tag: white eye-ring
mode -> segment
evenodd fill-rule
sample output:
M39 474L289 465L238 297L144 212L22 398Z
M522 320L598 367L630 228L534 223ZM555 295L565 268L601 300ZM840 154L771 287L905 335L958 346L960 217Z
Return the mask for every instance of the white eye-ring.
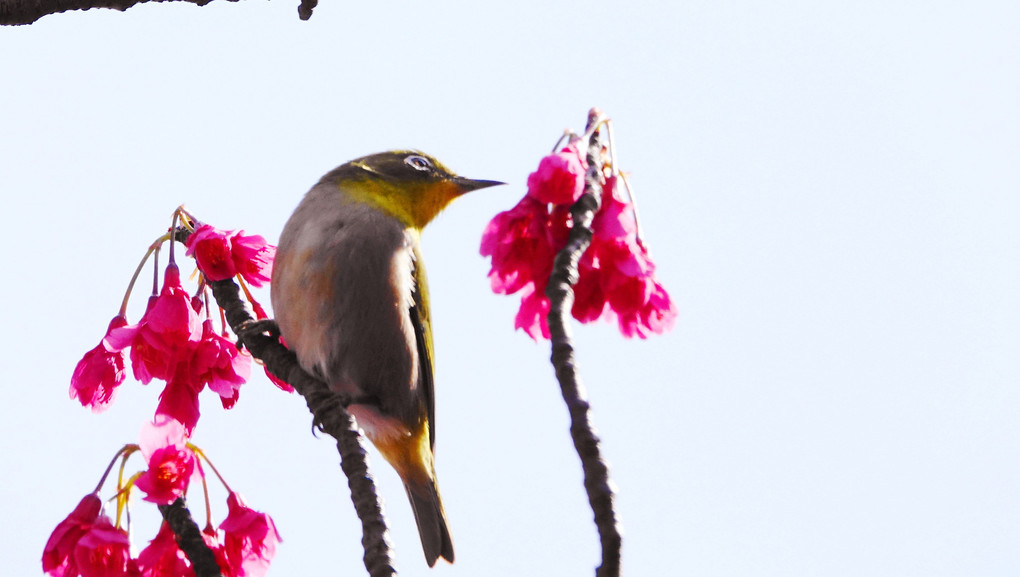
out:
M432 164L430 160L420 155L411 155L405 158L404 162L415 169L421 171L430 171L432 168Z

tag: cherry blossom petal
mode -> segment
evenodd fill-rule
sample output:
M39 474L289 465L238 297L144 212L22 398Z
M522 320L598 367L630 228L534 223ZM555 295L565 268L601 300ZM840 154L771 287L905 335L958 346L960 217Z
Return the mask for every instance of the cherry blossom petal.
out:
M90 529L99 517L102 506L100 498L95 494L89 494L83 498L69 516L59 523L50 536L44 548L42 559L42 565L43 571L52 577L73 577L80 574L73 553L79 541Z
M271 280L274 259L276 252L276 247L267 243L263 236L257 235L244 235L242 230L232 239L233 245L232 257L236 268L244 280L256 287L260 287Z
M528 195L543 203L548 203L560 205L569 205L574 203L583 193L586 164L575 145L571 144L560 152L546 156L540 162L538 169L529 175L527 183L528 189Z
M240 495L232 492L228 497L228 515L219 527L224 533L224 547L228 561L238 577L263 577L276 551L276 546L281 540L271 517L247 507Z
M109 518L101 516L79 540L74 550L74 560L82 577L122 577L127 575L130 556L129 548L130 544L126 531L113 526Z
M187 249L186 255L195 257L198 268L208 280L217 281L233 278L238 273L233 256L232 238L237 232L223 230L207 225L202 225L189 236L186 243Z
M76 366L71 379L69 394L72 399L76 399L84 406L90 407L93 412L98 413L104 411L114 399L118 387L124 382L126 375L125 366L126 356L123 350L112 350L106 346L105 341L112 331L128 324L123 316L118 315L112 319L103 340L93 349L86 353Z

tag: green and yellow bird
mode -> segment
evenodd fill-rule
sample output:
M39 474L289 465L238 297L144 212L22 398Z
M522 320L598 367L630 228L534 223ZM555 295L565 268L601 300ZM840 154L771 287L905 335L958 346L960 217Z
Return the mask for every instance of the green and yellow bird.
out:
M414 513L427 562L431 568L440 556L453 563L454 551L437 484L434 467L435 428L433 344L429 308L429 295L420 247L421 230L454 199L469 191L504 183L458 177L435 159L419 151L392 151L362 157L342 165L325 175L305 196L281 232L271 283L271 300L281 335L306 371L323 379L333 390L350 395L356 402L348 407L362 429L402 479Z

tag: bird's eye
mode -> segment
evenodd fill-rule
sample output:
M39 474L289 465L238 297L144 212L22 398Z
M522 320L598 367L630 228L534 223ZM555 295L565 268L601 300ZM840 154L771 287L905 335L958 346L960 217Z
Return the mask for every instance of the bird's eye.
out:
M432 164L430 160L420 155L411 155L405 158L404 162L419 171L430 171L432 168Z

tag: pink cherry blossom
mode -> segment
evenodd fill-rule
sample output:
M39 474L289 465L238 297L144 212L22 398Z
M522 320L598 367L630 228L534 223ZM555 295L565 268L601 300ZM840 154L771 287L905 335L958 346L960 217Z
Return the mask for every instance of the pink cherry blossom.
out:
M240 387L249 379L251 371L251 357L238 351L235 342L216 333L211 320L207 319L203 324L203 333L201 341L196 345L191 361L196 380L208 385L210 389L221 397L227 409L237 400Z
M549 299L544 295L544 286L542 291L537 291L535 285L531 283L521 291L521 305L515 319L515 328L523 331L536 341L540 338L548 339L550 334L547 318L551 305Z
M125 353L121 350L113 351L105 345L105 339L113 330L127 325L126 319L119 314L110 321L105 337L95 348L86 353L78 363L72 376L69 392L71 399L77 399L84 406L90 407L93 412L98 413L104 411L114 399L117 388L125 381Z
M181 577L194 574L185 555L178 545L175 537L168 524L164 521L161 525L157 535L151 540L149 545L138 554L137 565L142 577Z
M652 281L647 298L642 305L631 310L618 312L618 322L622 333L628 337L637 336L644 339L652 333L659 334L667 332L672 329L675 324L678 313L674 304L665 290L658 282Z
M69 516L59 523L50 536L44 548L42 559L42 567L44 572L53 577L74 577L80 574L73 554L79 541L90 529L99 517L102 506L100 498L95 494L91 494L84 497Z
M540 162L538 169L529 175L527 183L528 195L543 203L548 203L560 205L568 205L574 203L582 194L584 187L584 177L587 164L585 160L581 155L575 142L556 153L546 156Z
M127 533L123 529L115 528L109 518L105 516L101 516L78 541L74 551L75 564L82 577L122 577L128 575L130 555L129 549L130 545Z
M117 328L109 332L103 340L104 347L112 351L121 352L131 347L131 357L132 371L135 378L144 384L150 383L154 376L147 371L149 366L157 367L155 372L161 372L167 370L161 365L165 364L163 353L158 349L149 345L145 339L139 338L140 328L147 321L158 299L158 295L151 295L148 300L145 311L138 323Z
M187 242L187 255L195 257L199 268L208 280L214 281L225 280L240 274L244 280L259 288L271 278L273 261L277 247L268 244L262 235L243 235L244 231L230 231L218 229L209 225L202 225L189 236Z
M242 229L233 239L233 257L236 269L245 281L256 287L260 287L271 280L273 263L276 252L276 247L267 243L263 236L257 235L244 235Z
M202 326L197 313L192 305L190 297L181 284L179 270L174 263L166 268L162 290L157 297L150 297L146 312L137 324L114 329L104 341L105 346L116 352L131 347L130 357L135 378L146 384L154 379L169 380L178 370L177 364L186 358L191 350L191 343L199 341L202 334Z
M602 270L594 265L593 252L589 249L582 258L579 264L579 274L578 281L574 287L574 302L572 306L571 313L574 318L583 323L593 322L601 318L605 313L608 305L607 300L602 288Z
M595 216L592 223L593 232L601 238L606 239L613 239L636 238L637 229L636 222L630 203L619 186L620 179L614 175L606 179L601 199L601 208Z
M272 520L268 515L253 510L246 506L240 495L232 492L228 497L228 515L219 527L224 533L224 549L230 566L238 577L263 577L275 553L276 546L281 540Z
M195 257L198 267L209 281L218 281L232 278L238 273L232 255L232 238L236 231L226 231L207 225L202 225L189 236L185 244L187 248L186 255Z
M571 224L569 207L583 190L586 163L573 143L559 153L543 158L537 171L529 177L527 194L513 209L495 215L483 234L480 253L491 258L490 282L493 292L507 294L520 291L521 303L514 325L535 339L550 337L546 317L551 306L544 294L556 255L566 244ZM650 334L667 332L675 323L677 311L666 290L655 278L655 267L644 244L638 240L636 219L628 198L620 188L618 176L609 176L603 187L601 210L593 218L591 244L580 260L571 314L585 324L599 319L616 320L624 336L644 338Z
M196 454L187 446L187 431L184 425L176 420L159 416L156 421L143 426L139 444L142 453L148 463L148 469L136 480L135 485L146 494L144 500L161 505L173 503L177 498L184 496L195 469Z
M199 394L204 387L202 383L193 379L186 369L178 370L178 376L169 380L160 395L158 404L155 413L157 417L163 416L168 417L180 422L190 434L196 426L200 416Z
M174 264L170 264L165 271L163 286L148 321L148 326L157 334L163 336L167 344L183 344L197 341L201 335L201 325L197 317L197 312L189 294L181 284L179 268Z
M553 246L549 216L546 205L527 195L511 210L500 213L490 221L483 235L480 251L482 255L491 257L492 265L489 275L492 290L497 293L511 294L520 290L529 283L548 279L557 247Z
M598 299L603 299L606 306L602 308L604 318L615 314L622 334L627 337L645 338L653 333L660 334L671 330L677 317L676 308L666 291L654 277L655 267L644 247L639 244L634 237L629 235L621 239L602 239L596 235L585 259L581 267L578 296L573 311L574 317L585 322L599 317L594 314L599 308ZM590 283L597 283L598 287L594 289L590 288Z

